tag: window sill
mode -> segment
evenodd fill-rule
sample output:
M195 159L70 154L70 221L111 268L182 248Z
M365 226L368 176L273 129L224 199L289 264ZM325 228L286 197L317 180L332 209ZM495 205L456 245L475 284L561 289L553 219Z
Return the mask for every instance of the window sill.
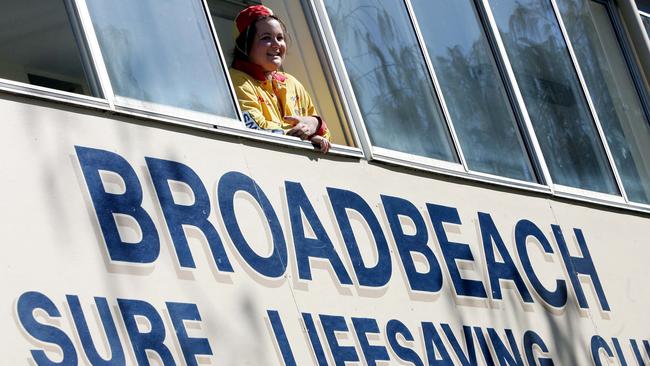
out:
M140 118L146 120L191 128L211 133L234 136L277 145L313 151L313 147L310 143L296 138L263 131L251 130L244 127L240 120L224 117L215 117L213 123L121 106L111 107L108 101L104 99L60 91L3 79L0 79L0 90L7 93L35 98L63 104L105 111L117 115ZM650 205L629 202L625 202L622 197L600 194L593 192L556 185L552 188L548 186L481 173L464 170L460 164L415 156L375 147L368 160L459 178L470 181L484 183L519 190L544 194L550 197L559 197L577 201L642 213L650 213ZM328 154L336 156L345 156L360 159L364 159L364 152L359 148L334 144Z
M626 202L622 197L594 192L557 185L552 187L536 183L523 181L472 171L465 171L461 165L443 161L415 156L380 148L373 148L371 160L375 161L438 174L458 178L469 181L489 184L521 191L533 192L545 195L550 198L554 197L570 199L570 200L593 204L608 208L614 208L643 213L650 213L650 205L630 202Z
M56 90L4 79L0 79L0 91L16 95L25 96L62 104L101 110L118 115L134 117L146 120L197 129L211 133L230 135L258 141L274 143L274 144L308 150L313 150L313 146L309 142L293 137L276 134L264 131L252 130L244 127L242 122L236 119L226 117L212 116L208 119L204 118L195 119L195 114L177 113L173 114L163 113L173 109L157 111L151 108L143 109L124 103L116 105L112 109L108 100L89 96ZM332 145L329 154L333 155L360 158L364 157L363 151L359 148L340 145Z
M105 99L57 90L5 79L0 79L0 90L11 94L27 96L42 99L91 108L106 110L110 110L109 102Z

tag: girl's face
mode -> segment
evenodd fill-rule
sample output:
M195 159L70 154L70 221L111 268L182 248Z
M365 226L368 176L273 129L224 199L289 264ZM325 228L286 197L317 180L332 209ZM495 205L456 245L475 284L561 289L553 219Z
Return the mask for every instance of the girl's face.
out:
M286 51L286 45L284 32L280 22L272 18L266 18L256 22L256 33L249 55L250 61L262 67L266 72L270 72L278 70L284 59Z

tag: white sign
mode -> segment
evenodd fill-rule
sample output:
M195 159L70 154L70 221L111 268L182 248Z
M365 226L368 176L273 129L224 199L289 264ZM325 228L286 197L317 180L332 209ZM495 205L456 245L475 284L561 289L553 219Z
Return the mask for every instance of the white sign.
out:
M5 101L0 102L4 114L2 151L4 200L2 222L5 254L2 258L3 358L7 364L59 364L366 365L573 365L650 362L648 267L650 222L647 216L551 199L546 196L489 187L341 157L305 156L295 150L185 129Z

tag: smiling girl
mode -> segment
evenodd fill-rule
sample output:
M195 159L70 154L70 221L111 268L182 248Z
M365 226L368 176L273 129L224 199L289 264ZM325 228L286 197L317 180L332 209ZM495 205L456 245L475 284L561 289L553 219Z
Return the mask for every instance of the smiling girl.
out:
M240 106L244 115L244 122L250 128L256 128L278 132L308 140L321 152L326 153L330 150L330 134L324 121L317 114L311 98L303 86L292 75L279 71L287 51L286 30L284 24L273 13L270 9L262 5L256 5L247 8L240 12L235 21L238 34L235 44L234 58L230 72Z

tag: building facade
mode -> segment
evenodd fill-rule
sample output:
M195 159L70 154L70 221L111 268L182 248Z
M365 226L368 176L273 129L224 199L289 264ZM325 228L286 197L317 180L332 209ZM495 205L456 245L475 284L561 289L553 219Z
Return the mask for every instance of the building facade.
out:
M548 365L650 365L649 305L650 205L650 5L644 0L264 0L284 22L291 41L283 68L305 84L332 133L333 149L325 156L297 138L245 128L228 72L233 46L233 19L242 8L260 1L232 0L66 0L60 1L8 0L0 2L0 92L4 246L2 310L3 364L14 365Z

